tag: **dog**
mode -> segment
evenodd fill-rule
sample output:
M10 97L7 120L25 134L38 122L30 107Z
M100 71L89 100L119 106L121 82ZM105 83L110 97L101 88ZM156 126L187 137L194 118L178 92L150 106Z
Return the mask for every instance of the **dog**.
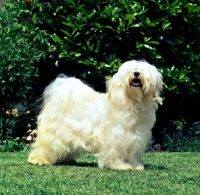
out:
M64 75L58 76L45 90L43 96L43 104L42 109L38 117L38 135L30 153L28 159L28 163L43 165L49 165L59 163L73 163L78 155L85 152L94 154L98 160L98 166L111 169L124 170L132 169L141 170L145 168L141 160L151 136L151 130L156 120L155 113L159 103L162 104L162 99L160 96L162 89L162 76L158 71L155 66L151 65L144 61L139 61L131 60L122 64L118 71L111 79L107 81L107 93L98 93L78 79L74 78L69 78Z

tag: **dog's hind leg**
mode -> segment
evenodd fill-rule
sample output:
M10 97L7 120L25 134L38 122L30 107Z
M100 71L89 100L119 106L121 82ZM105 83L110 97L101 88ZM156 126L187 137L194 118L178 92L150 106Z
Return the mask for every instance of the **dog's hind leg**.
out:
M33 145L33 149L30 154L28 158L28 162L34 164L45 165L49 165L57 163L62 161L66 155L67 148L60 142L59 144L57 140L55 144L55 141L51 143L40 143L39 141L35 141L37 142Z
M63 158L64 160L68 154L70 149L69 144L67 144L62 135L62 139L61 137L58 133L54 133L57 131L49 128L41 129L41 125L38 131L38 138L37 136L36 141L33 145L31 153L30 153L28 158L28 162L33 164L46 165L54 164L58 162L62 162Z
M28 160L28 162L32 164L45 165L49 165L54 164L54 160L53 162L51 155L48 152L41 148L37 148L37 147L33 149L29 155Z

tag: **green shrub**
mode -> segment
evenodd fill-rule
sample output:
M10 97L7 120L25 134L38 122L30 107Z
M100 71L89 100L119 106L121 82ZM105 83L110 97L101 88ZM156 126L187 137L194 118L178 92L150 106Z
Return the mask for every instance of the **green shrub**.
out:
M189 78L192 76L199 81L198 72L191 74L193 69L198 70L199 58L199 34L198 30L199 26L199 12L198 1L175 1L171 3L164 1L158 2L154 0L135 2L129 0L125 1L117 1L112 0L106 1L90 1L92 0L76 1L70 0L66 1L62 0L58 1L44 1L41 2L42 12L35 12L34 16L43 22L42 28L48 29L57 50L55 55L58 60L56 66L70 66L70 63L75 64L79 64L85 68L89 68L96 67L94 74L104 72L111 74L117 70L121 62L134 58L139 59L145 58L149 62L155 64L160 68L165 80L165 88L172 93L180 94L182 85L188 89L188 93L192 94L197 91L194 87L195 83ZM81 70L84 74L81 76L86 79L91 72Z
M47 84L49 80L55 77L58 73L63 72L69 75L74 75L86 81L94 86L98 90L105 91L105 78L114 74L122 62L132 59L146 59L148 62L157 66L164 77L164 86L163 97L165 98L163 106L160 107L157 113L157 123L153 131L155 142L162 145L165 141L165 130L171 121L186 121L189 129L194 122L199 120L200 116L198 106L200 103L199 95L200 87L200 46L199 42L200 38L200 9L198 0L172 0L168 1L162 0L143 0L138 2L129 0L122 0L118 1L112 0L85 0L81 1L75 0L46 0L40 1L35 0L26 4L30 11L35 27L41 30L48 30L49 37L51 37L51 45L50 49L51 53L47 59L48 63L44 66L40 66L40 74L43 79L43 83ZM176 133L176 126L172 126L172 131ZM21 17L26 17L26 13L22 12Z
M27 151L28 148L24 141L19 138L20 137L15 138L7 136L6 139L7 140L1 141L0 139L0 151L3 152L10 152L23 151Z
M33 24L32 19L32 13L25 7L27 6L23 0L23 2L19 1L7 1L4 6L0 11L0 59L0 99L4 101L0 101L0 121L1 137L5 137L7 132L10 131L9 126L13 126L14 121L11 116L6 113L11 112L15 107L17 103L21 102L24 104L28 104L34 97L34 88L36 87L39 74L38 73L37 62L39 62L41 58L44 58L48 50L48 44L45 31L41 30Z
M170 1L161 0L159 1L153 0L143 1L119 0L121 1L109 0L102 1L98 0L85 0L81 1L71 0L64 0L52 1L42 0L37 9L34 9L34 16L38 21L42 22L41 29L47 29L51 37L54 50L50 60L57 68L53 67L54 72L64 72L78 77L87 81L100 91L105 89L104 81L106 77L111 75L116 72L121 63L127 60L134 59L145 59L150 63L156 65L160 70L164 78L164 88L163 97L165 98L163 106L159 108L158 112L157 123L153 131L155 140L155 144L164 142L165 137L162 132L171 120L178 121L178 120L185 121L190 125L199 120L200 114L197 107L200 103L199 95L200 87L200 46L199 42L200 38L200 9L198 0ZM175 127L172 130L176 132Z
M189 126L188 127L186 122L176 121L171 121L168 126L164 129L163 134L164 140L162 144L164 149L168 151L177 152L187 152L185 151L194 152L199 152L200 150L200 122L195 122L193 125ZM174 129L175 126L175 131Z
M34 140L37 135L37 129L36 131L37 121L36 116L38 114L35 109L30 107L30 110L26 110L22 111L23 110L14 109L10 112L8 111L6 112L6 116L4 117L7 121L6 122L7 125L4 130L6 133L6 135L0 138L0 151L10 151L10 152L23 150L27 150L27 149Z

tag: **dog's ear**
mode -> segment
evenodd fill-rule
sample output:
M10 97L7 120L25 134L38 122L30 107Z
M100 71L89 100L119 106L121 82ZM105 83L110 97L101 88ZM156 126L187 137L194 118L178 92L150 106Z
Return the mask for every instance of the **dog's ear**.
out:
M156 89L154 97L156 102L157 102L162 105L162 101L164 100L160 97L160 94L162 90L163 79L161 73L157 72L156 85Z

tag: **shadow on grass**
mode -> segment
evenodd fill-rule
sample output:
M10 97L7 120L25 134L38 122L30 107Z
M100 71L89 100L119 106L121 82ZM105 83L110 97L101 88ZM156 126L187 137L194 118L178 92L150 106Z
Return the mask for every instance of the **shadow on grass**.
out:
M94 162L75 162L71 163L59 163L55 165L60 166L67 166L82 167L89 167L98 168L98 164Z
M74 166L81 167L89 167L98 168L98 164L97 163L89 162L78 162L74 164Z
M81 167L85 167L98 168L98 164L94 162L78 162L74 163L66 163L68 164L64 163L63 164L61 163L56 165L60 166L58 165L63 166L68 166ZM145 170L167 170L168 168L164 166L160 166L149 164L145 164Z
M168 168L164 166L160 166L149 164L145 164L145 170L167 170Z

